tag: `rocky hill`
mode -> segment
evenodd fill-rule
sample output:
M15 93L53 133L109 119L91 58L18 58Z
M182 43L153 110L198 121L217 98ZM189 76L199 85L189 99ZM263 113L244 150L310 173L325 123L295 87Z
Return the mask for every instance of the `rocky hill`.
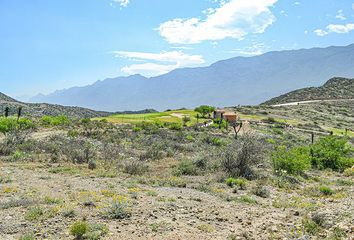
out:
M0 92L0 115L4 115L5 107L9 107L10 111L10 115L16 114L19 107L22 107L22 111L23 115L30 116L39 117L45 115L56 116L61 115L65 115L71 118L89 118L106 116L110 114L109 112L97 111L85 108L77 107L71 107L52 104L40 103L24 103L16 100Z
M337 77L329 80L322 86L316 87L305 88L293 91L272 99L263 103L263 104L268 105L281 104L295 102L315 100L323 100L346 99L354 99L354 79L342 78Z

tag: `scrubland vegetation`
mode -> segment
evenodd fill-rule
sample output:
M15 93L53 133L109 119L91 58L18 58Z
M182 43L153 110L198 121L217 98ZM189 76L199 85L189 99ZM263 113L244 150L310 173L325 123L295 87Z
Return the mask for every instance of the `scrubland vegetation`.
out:
M54 117L46 116L32 119L0 118L0 229L0 239L198 239L202 237L206 239L349 239L353 236L354 190L354 165L352 137L323 134L317 135L312 145L308 132L300 132L286 128L281 120L267 116L268 125L245 125L236 140L232 128L218 122L206 127L197 126L196 111L180 110L163 113L154 113L143 119L133 115L116 116L95 121L88 119L73 120L64 116ZM242 108L252 114L260 109ZM125 124L119 124L123 118L130 120ZM183 120L186 116L190 117L189 121Z

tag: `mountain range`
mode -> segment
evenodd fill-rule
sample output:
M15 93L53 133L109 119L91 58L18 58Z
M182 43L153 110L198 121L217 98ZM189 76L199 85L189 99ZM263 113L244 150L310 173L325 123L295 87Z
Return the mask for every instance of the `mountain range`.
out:
M186 107L191 108L203 104L218 106L252 105L261 103L271 98L299 88L322 85L326 80L336 76L346 77L350 78L354 77L354 44L346 46L269 52L262 55L250 57L237 57L217 62L206 67L176 69L166 74L149 78L139 75L106 79L84 87L75 87L56 91L48 95L40 94L32 98L30 102L43 102L82 107L112 112L128 110L135 110L151 108L161 110Z

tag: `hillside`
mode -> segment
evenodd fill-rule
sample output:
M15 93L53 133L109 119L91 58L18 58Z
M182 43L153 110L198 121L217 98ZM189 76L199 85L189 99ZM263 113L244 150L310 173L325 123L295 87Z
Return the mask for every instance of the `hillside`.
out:
M6 107L9 107L10 111L10 115L12 114L16 114L18 107L22 107L22 113L27 116L34 116L36 117L46 115L56 116L61 115L66 115L71 118L84 118L101 117L107 115L111 113L100 111L96 111L89 109L78 107L70 107L58 105L42 103L43 104L24 103L16 100L0 92L0 115L3 115Z
M345 99L354 99L354 79L340 78L336 77L329 80L322 86L318 87L313 87L296 90L272 99L263 103L267 105L281 104L295 102L315 100L322 100Z
M335 76L354 78L354 44L343 47L316 48L273 52L269 52L262 55L251 57L237 57L215 63L207 67L177 69L161 76L149 78L138 75L108 79L86 86L60 90L48 95L39 95L31 99L32 102L46 102L64 105L85 107L98 110L113 111L136 110L150 108L159 110L174 109L185 107L190 108L204 104L219 106L227 106L259 104L273 97L296 89L313 86L319 86L323 84L325 79L329 79Z

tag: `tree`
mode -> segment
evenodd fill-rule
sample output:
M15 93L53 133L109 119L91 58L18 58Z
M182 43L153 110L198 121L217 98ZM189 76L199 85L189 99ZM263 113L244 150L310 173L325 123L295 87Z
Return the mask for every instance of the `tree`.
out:
M313 166L320 169L324 169L328 168L337 171L342 171L354 165L354 161L353 154L354 150L352 146L348 143L348 138L335 136L328 136L323 138L322 138L317 142L311 146L311 160Z
M201 105L203 106L200 106L194 109L196 110L193 110L199 113L203 116L201 117L205 117L207 114L212 113L215 109L215 107L206 105Z

